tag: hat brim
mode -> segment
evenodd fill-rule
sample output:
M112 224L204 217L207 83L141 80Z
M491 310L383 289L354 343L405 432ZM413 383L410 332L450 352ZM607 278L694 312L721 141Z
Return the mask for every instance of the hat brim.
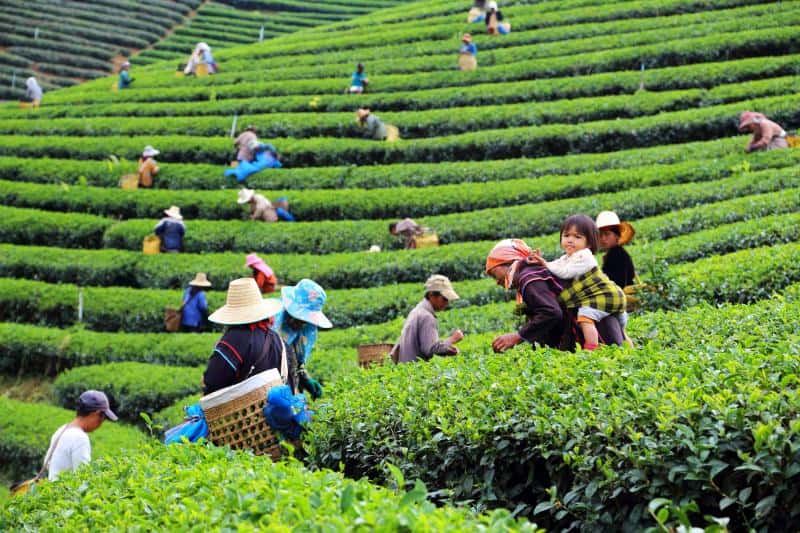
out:
M169 210L164 210L164 214L168 216L169 217L175 218L179 220L183 220L183 216L178 213L174 213Z
M275 316L283 309L283 305L281 301L276 299L263 299L259 304L243 308L230 308L227 304L216 311L209 316L208 320L215 323L225 325L241 325L254 323Z
M630 242L634 238L635 234L635 230L631 224L626 221L622 221L619 225L620 231L620 235L619 244L624 245Z
M237 199L237 203L239 204L243 204L247 203L254 197L255 193L254 191L249 193L248 193L243 196L241 196Z
M207 288L212 286L213 285L209 282L199 282L193 281L189 283L190 286Z
M460 299L459 295L453 290L451 289L446 289L439 292L444 297L449 301L454 301Z
M150 157L161 154L159 150L153 150L151 151L145 151L141 154L145 157Z
M283 307L289 315L296 319L309 323L323 329L329 329L334 326L322 311L310 311L294 303L293 297L295 287L289 286L281 288L281 296Z
M117 421L118 417L114 412L109 409L103 409L102 412L106 418L112 421Z

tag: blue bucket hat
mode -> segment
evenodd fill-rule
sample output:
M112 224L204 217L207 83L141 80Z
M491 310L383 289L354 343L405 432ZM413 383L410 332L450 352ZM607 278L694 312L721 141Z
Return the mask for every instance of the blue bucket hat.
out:
M302 279L296 286L283 287L281 291L281 298L285 309L288 314L295 318L314 325L320 328L327 329L332 327L330 320L322 313L322 309L326 301L327 296L323 288L315 282L309 279Z

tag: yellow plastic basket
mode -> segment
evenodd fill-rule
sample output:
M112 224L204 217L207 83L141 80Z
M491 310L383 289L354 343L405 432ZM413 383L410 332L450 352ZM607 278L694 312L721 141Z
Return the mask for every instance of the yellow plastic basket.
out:
M394 142L400 139L400 134L399 130L396 126L392 125L387 125L387 136L386 140L389 142Z
M122 189L127 190L134 190L138 189L139 179L138 174L130 173L132 174L126 174L121 177L119 181L119 185Z
M203 77L208 75L209 73L209 69L207 64L203 63L200 63L196 65L195 70L195 75L198 77Z
M414 238L415 242L415 248L417 249L434 247L439 246L439 242L438 235L434 232L427 232L427 231L421 235Z
M160 249L161 241L159 237L155 235L149 235L144 238L143 243L143 255L154 255L160 253Z

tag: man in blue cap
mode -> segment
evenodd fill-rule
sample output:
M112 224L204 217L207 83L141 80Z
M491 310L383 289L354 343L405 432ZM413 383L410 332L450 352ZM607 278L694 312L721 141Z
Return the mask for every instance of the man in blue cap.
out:
M108 398L103 392L95 390L88 390L81 394L78 401L76 416L71 422L59 428L53 435L45 460L45 467L49 470L48 478L52 481L56 480L62 471L71 471L86 463L91 462L91 446L88 434L99 428L106 419L115 421L119 418L111 411Z

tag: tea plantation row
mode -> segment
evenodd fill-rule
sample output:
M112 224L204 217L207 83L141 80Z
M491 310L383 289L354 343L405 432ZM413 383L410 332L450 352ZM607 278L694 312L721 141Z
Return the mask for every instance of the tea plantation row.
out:
M112 250L58 249L54 260L54 247L0 245L0 276L34 279L50 282L65 282L91 286L126 286L144 288L180 288L199 270L209 275L218 288L226 286L229 281L246 274L241 254L191 254L148 256L132 251ZM774 217L774 222L759 221L759 217L795 213L800 205L797 189L791 189L747 196L672 211L634 221L639 236L630 249L638 261L656 257L672 262L697 257L704 252L724 253L760 242L767 245L771 237L782 241L792 236L793 227L780 227L781 222L794 220L791 215ZM481 273L486 254L495 241L467 242L408 252L394 251L367 255L363 252L329 254L317 257L313 266L304 254L269 256L268 260L284 284L294 283L303 278L313 278L329 289L353 288L423 280L432 273L443 273L455 281L475 278ZM556 253L557 233L525 238L548 253ZM654 241L643 248L636 245ZM673 238L684 235L688 238Z

